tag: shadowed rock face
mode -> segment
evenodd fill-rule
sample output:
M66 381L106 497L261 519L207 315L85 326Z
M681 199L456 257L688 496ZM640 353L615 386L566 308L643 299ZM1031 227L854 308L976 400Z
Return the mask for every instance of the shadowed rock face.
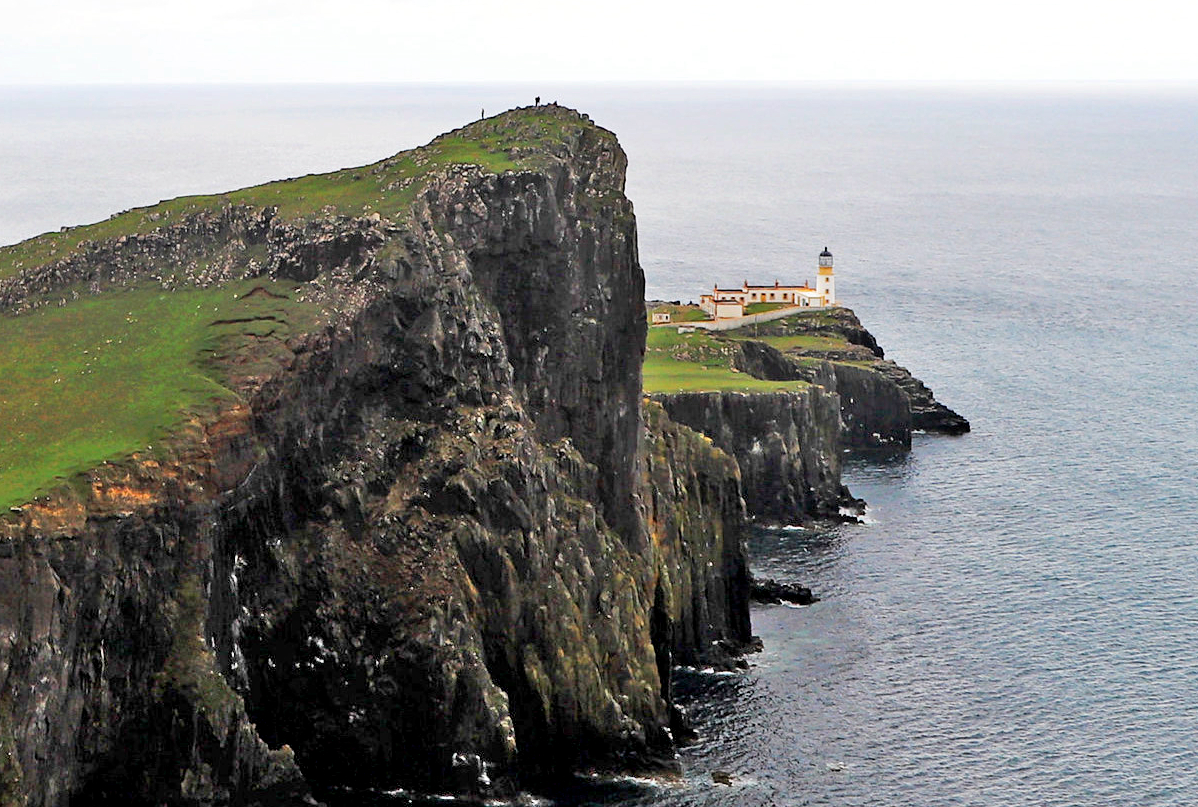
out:
M837 394L840 400L842 423L841 442L847 449L910 448L913 416L911 399L895 380L874 369L880 364L899 367L888 361L877 363L868 368L837 362L823 361L814 366L793 365L802 377ZM904 369L898 368L903 373L911 377Z
M223 237L266 239L263 260L228 264L234 274L274 271L315 284L314 296L337 304L328 327L291 341L272 369L241 380L242 403L185 427L163 457L139 457L91 471L78 492L61 492L0 519L0 804L293 804L315 789L339 785L498 793L582 766L626 768L660 764L672 754L665 674L674 659L699 660L715 642L738 644L749 639L742 503L736 464L707 441L654 410L642 419L640 385L645 326L634 219L622 191L625 159L614 138L565 109L557 112L573 128L540 169L495 175L475 167L446 167L421 191L410 222L330 218L273 238L269 216L228 216L257 225L199 226L208 253L245 254L244 244L213 245ZM55 271L117 284L140 271L139 257L113 267L107 243ZM42 296L56 291L54 273L41 272L33 285ZM176 251L154 240L155 256Z
M735 457L744 481L743 490L749 515L773 523L797 523L816 517L837 515L840 505L850 498L840 481L840 414L838 397L816 386L792 392L754 393L727 392L654 394L653 399L661 404L671 419L709 437L715 445Z

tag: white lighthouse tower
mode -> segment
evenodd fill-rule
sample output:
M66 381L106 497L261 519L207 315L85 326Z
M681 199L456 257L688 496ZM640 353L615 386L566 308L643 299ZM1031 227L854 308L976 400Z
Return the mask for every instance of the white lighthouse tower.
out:
M833 257L829 250L825 247L818 257L818 271L816 287L816 291L823 295L825 305L832 305L836 303L833 263Z

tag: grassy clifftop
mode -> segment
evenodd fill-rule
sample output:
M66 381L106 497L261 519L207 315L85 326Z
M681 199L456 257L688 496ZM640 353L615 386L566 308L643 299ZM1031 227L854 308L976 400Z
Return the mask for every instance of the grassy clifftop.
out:
M824 361L870 368L882 359L868 346L872 341L850 310L838 307L802 311L781 319L725 331L696 330L682 334L676 327L662 326L650 328L643 374L645 391L649 393L744 391L755 392L797 388L806 385L805 381L766 381L742 370L740 343L759 342L775 349L800 366L818 365ZM663 306L653 310L669 310L672 315L689 313L695 306Z
M808 384L802 381L772 381L760 379L739 370L735 366L739 351L734 341L703 330L680 334L676 328L651 328L648 335L643 373L643 385L645 393L702 392L720 392L729 391L764 392L802 388Z
M266 339L275 350L295 331L301 332L317 320L314 306L296 300L293 285L252 279L224 288L176 290L140 288L82 299L66 307L43 308L19 317L0 317L0 414L0 508L27 501L49 484L135 451L150 452L183 418L207 415L223 402L237 400L230 382L230 367L253 362Z
M321 327L329 318L305 293L306 284L255 278L204 289L188 283L188 265L197 262L193 245L180 235L175 255L152 267L151 275L171 278L172 291L148 276L118 287L70 285L54 290L52 303L19 315L0 314L0 509L18 505L96 465L150 450L187 419L206 416L237 397L238 384L257 369L270 372L270 360L287 353L290 339ZM275 222L302 226L305 222L375 214L402 225L422 190L446 167L471 164L493 173L542 167L565 154L583 133L616 139L571 109L547 106L513 110L440 136L428 144L366 166L278 181L217 195L183 197L128 211L97 223L43 235L0 249L0 283L15 282L64 260L94 260L94 244L120 245L122 236L173 236L181 225L235 206L275 209ZM265 245L232 251L265 264Z
M367 215L376 212L386 218L404 215L426 180L439 168L452 165L476 165L495 173L541 167L583 128L599 130L576 112L555 105L512 110L441 135L426 145L365 166L282 180L220 194L181 197L117 214L104 221L37 236L12 246L0 247L0 280L26 269L65 257L86 241L98 241L146 232L196 213L219 210L230 205L276 208L283 220L300 221L332 214Z

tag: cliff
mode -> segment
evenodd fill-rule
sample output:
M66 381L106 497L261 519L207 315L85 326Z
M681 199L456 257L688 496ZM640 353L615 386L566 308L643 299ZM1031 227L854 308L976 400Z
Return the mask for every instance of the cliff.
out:
M921 405L944 408L937 404L913 400L899 381L920 386L927 401L931 402L931 392L902 367L879 359L865 359L862 354L867 349L870 356L882 351L867 331L859 331L873 345L872 350L857 346L818 344L784 352L763 341L741 339L734 342L738 351L737 364L741 371L754 377L782 381L805 381L834 396L841 412L837 448L858 449L889 447L909 448L915 407ZM892 374L881 372L880 367L892 368ZM784 336L773 341L786 345Z
M765 522L790 523L840 515L841 506L860 504L840 482L841 454L846 450L910 447L913 429L955 434L969 431L969 422L934 399L933 392L901 366L883 358L883 350L850 310L839 307L798 312L785 318L738 330L717 332L656 326L649 332L644 384L672 419L702 433L736 459L744 482L744 494L749 515ZM685 320L694 307L664 305L658 307Z
M815 517L837 516L840 505L849 503L851 497L840 481L840 421L838 397L811 385L802 390L771 392L694 392L654 395L671 419L705 435L737 461L744 482L744 496L748 512L756 518L775 523L793 523Z
M294 804L332 786L496 794L580 768L668 766L672 753L668 670L674 659L697 660L748 641L747 576L738 467L711 443L649 406L642 418L643 286L631 206L623 194L625 157L612 135L573 112L554 106L508 112L372 166L126 212L112 220L0 250L0 326L25 337L27 357L8 357L42 415L22 422L8 457L39 457L35 473L0 478L11 511L0 522L0 804ZM110 441L95 446L66 425L98 402ZM54 339L87 327L92 340L65 365Z
M779 350L796 370L793 377L804 378L839 394L842 405L845 446L852 449L866 449L910 445L910 431L916 430L953 435L967 433L971 427L966 419L935 399L933 391L903 367L884 358L884 352L872 334L862 326L855 314L847 308L838 307L799 314L759 326L751 337Z

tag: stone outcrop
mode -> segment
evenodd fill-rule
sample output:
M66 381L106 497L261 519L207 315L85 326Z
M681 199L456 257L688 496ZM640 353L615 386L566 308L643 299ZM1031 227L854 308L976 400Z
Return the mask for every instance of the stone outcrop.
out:
M751 589L751 599L755 602L766 604L774 604L789 603L801 605L809 605L819 600L809 588L793 583L783 583L770 578L760 579L753 579Z
M915 377L905 368L891 361L875 362L870 369L894 382L907 398L911 414L912 428L929 432L956 435L966 433L971 429L968 420L935 399L933 393L922 381Z
M910 448L912 430L957 435L970 431L967 420L935 399L931 390L905 368L885 358L883 350L850 309L840 307L815 311L758 326L755 333L763 337L813 336L826 338L841 345L793 348L784 353L764 343L748 341L739 344L738 368L756 377L771 380L806 380L837 394L841 404L844 447L852 450L890 448Z
M790 360L798 376L837 394L840 400L842 423L841 439L844 449L910 448L913 423L913 406L909 397L894 379L873 369L875 365L866 366L822 360L807 363Z
M715 445L735 457L741 473L748 514L763 521L786 524L806 521L813 517L838 516L840 506L852 500L840 480L841 455L839 397L814 385L795 391L763 392L706 392L659 394L651 396L663 406L671 419L708 436Z
M186 425L163 452L101 466L80 481L0 518L0 803L44 807L71 804L298 804L332 786L496 794L580 768L632 768L672 764L668 667L748 642L748 578L742 529L745 517L737 465L714 445L640 400L645 325L633 213L623 194L625 159L613 136L564 108L538 111L563 132L558 146L537 156L537 167L497 174L470 165L440 168L420 190L407 220L331 216L298 224L276 221L272 211L229 210L212 219L174 224L130 241L98 244L4 285L9 310L49 299L82 280L93 292L136 280L184 282L195 242L233 277L268 273L308 283L306 294L326 304L327 324L274 350L268 369L239 376L241 402ZM797 499L833 482L815 475L787 481ZM824 421L785 422L794 434L828 428Z

